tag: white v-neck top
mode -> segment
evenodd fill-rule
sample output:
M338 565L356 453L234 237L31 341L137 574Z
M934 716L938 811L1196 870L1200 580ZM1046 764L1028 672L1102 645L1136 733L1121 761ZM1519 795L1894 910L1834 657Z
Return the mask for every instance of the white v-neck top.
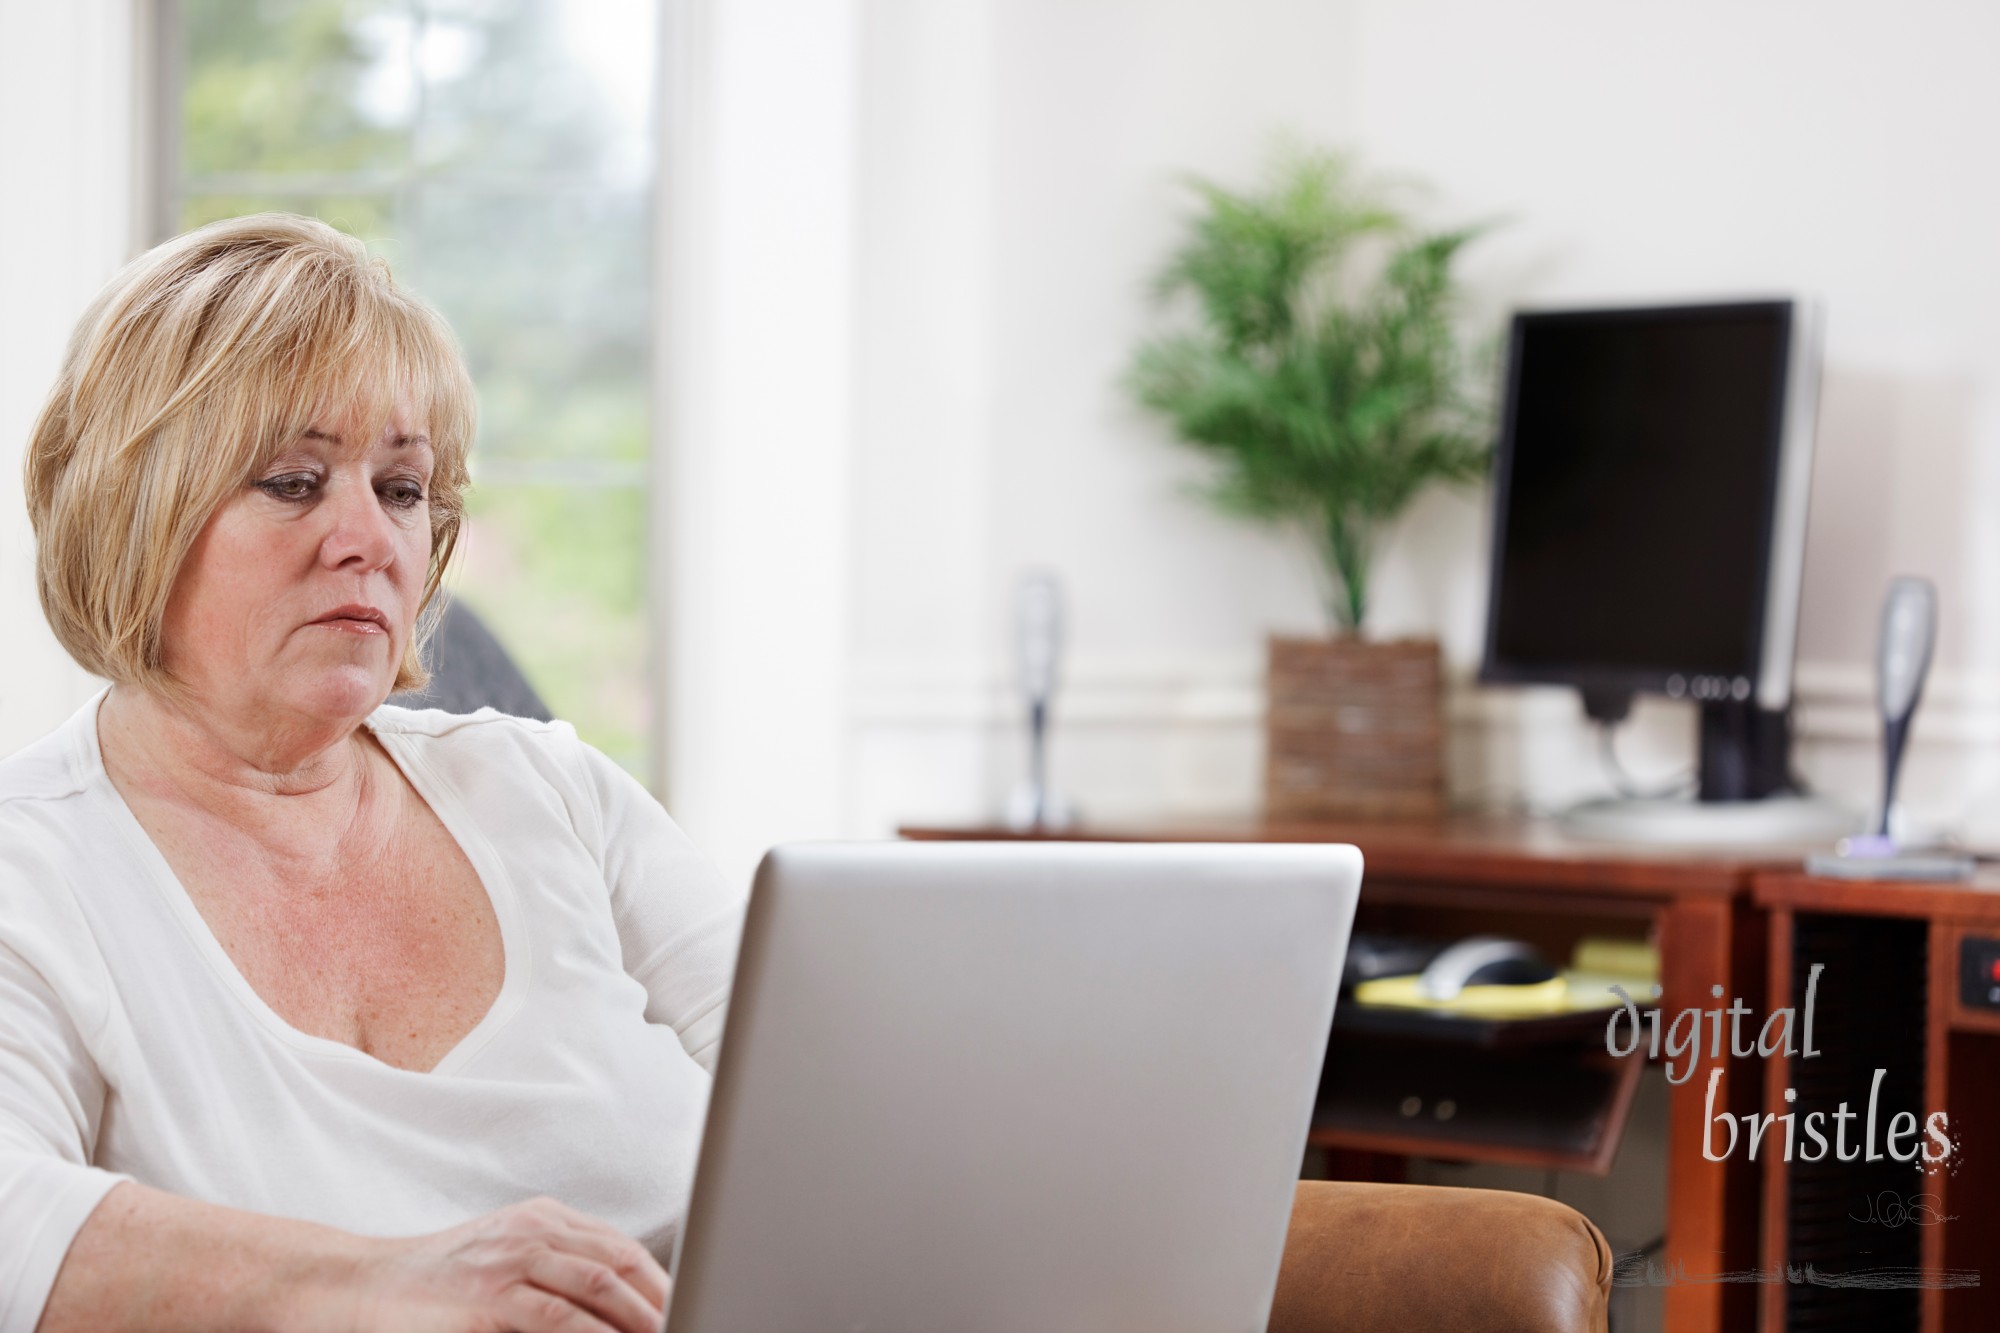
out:
M0 1333L32 1333L73 1236L108 1189L125 1177L186 1197L378 1235L420 1235L544 1193L608 1221L665 1259L685 1206L741 920L741 901L639 784L561 723L381 707L366 724L459 844L488 892L504 943L505 979L492 1009L432 1071L413 1073L288 1025L246 983L106 774L96 738L100 694L52 735L0 763Z

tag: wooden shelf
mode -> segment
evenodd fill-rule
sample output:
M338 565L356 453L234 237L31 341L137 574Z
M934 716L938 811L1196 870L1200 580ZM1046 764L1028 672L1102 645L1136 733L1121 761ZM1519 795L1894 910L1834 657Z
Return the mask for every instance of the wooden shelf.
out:
M1958 996L1959 942L1967 935L2000 935L2000 875L1985 867L1971 883L1879 882L1821 879L1794 873L1758 875L1753 886L1754 901L1769 911L1769 1009L1799 1002L1799 969L1817 960L1801 932L1847 931L1861 959L1880 956L1891 921L1920 932L1921 961L1872 982L1865 1010L1872 1015L1889 1003L1914 1010L1908 1039L1862 1060L1853 1077L1855 1097L1866 1100L1873 1069L1903 1059L1922 1069L1922 1090L1910 1107L1920 1118L1940 1109L1948 1115L1958 1151L1946 1162L1898 1174L1897 1197L1923 1196L1939 1223L1891 1230L1851 1222L1862 1201L1844 1196L1836 1203L1850 1211L1829 1220L1836 1233L1847 1228L1854 1267L1880 1266L1885 1244L1914 1245L1915 1267L1926 1274L1983 1269L1978 1287L1871 1294L1871 1300L1914 1308L1919 1333L1979 1333L2000 1326L2000 1274L1992 1266L2000 1250L2000 1226L1985 1208L2000 1192L2000 1147L1991 1130L2000 1120L2000 1014L1965 1006ZM1794 1167L1775 1155L1764 1161L1764 1247L1766 1268L1799 1258L1793 1224L1803 1202L1794 1194ZM1784 1091L1811 1067L1802 1061L1775 1058L1767 1063L1762 1110L1777 1114L1801 1109L1783 1100ZM1814 1327L1872 1329L1889 1315L1854 1302L1819 1312L1798 1311ZM1784 1329L1793 1312L1794 1288L1772 1284L1762 1292L1764 1327ZM1824 1053L1842 1037L1822 1027L1817 1043ZM1841 1180L1849 1196L1863 1192L1859 1182ZM1824 1246L1826 1224L1814 1223Z
M1308 1138L1314 1146L1607 1174L1613 1164L1645 1062L1612 1059L1601 1049L1568 1045L1490 1048L1459 1046L1448 1051L1379 1034L1337 1033L1329 1052L1327 1074Z
M1866 881L1817 877L1795 872L1760 872L1755 878L1755 900L1762 906L1853 915L1949 919L1963 923L1986 922L2000 928L2000 868L1982 866L1971 881L1957 884L1920 881Z

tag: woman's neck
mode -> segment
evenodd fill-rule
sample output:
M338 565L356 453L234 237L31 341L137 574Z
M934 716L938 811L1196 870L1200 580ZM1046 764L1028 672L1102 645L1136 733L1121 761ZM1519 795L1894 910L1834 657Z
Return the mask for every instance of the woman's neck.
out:
M194 808L243 830L280 832L303 815L323 827L329 814L338 828L352 818L368 782L368 751L357 724L333 726L317 721L286 722L218 716L196 704L184 705L142 688L115 685L101 707L96 725L106 770L122 793Z

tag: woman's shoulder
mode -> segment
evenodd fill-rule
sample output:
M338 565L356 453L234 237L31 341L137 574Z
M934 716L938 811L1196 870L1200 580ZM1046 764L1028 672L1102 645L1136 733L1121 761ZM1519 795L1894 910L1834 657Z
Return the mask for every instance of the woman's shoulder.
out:
M614 833L632 820L635 811L667 823L656 799L612 758L581 738L570 723L511 716L486 707L467 714L385 705L369 716L368 727L409 773L413 764L471 809L515 834L527 834L538 813L555 815L600 857Z
M510 715L486 706L472 713L455 713L437 709L420 709L385 703L368 716L367 726L374 731L462 745L561 746L579 744L571 724Z
M96 958L76 895L77 885L92 882L106 864L107 848L117 844L105 835L101 808L91 800L91 752L79 727L95 724L95 700L53 732L0 760L0 949L29 957L45 975L94 966L81 961Z
M391 738L431 754L484 762L515 754L540 767L553 764L570 776L592 782L598 769L618 769L615 761L581 738L570 722L515 716L486 707L470 713L453 713L435 709L420 709L384 704L368 717L367 727L381 738Z
M0 829L16 830L59 816L64 805L85 794L89 778L86 749L79 745L78 728L94 718L95 700L50 733L0 760Z
M514 716L488 708L462 714L433 709L414 709L385 704L369 716L367 727L403 759L415 759L462 791L502 797L527 785L558 789L568 804L586 781L594 753L569 723Z

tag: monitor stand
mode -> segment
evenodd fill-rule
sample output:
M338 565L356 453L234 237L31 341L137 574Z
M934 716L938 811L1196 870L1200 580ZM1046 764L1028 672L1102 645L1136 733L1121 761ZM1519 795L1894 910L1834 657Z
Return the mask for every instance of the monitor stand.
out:
M1574 806L1559 817L1560 828L1571 836L1591 841L1633 844L1746 847L1825 848L1840 838L1860 831L1865 821L1858 813L1820 797L1784 795L1749 801L1711 802L1665 799L1611 799L1591 801Z
M1570 809L1559 819L1565 833L1595 841L1647 844L1701 844L1726 846L1823 845L1861 829L1863 816L1832 801L1803 794L1789 767L1789 710L1764 710L1749 702L1713 701L1701 703L1697 798L1691 799L1611 799L1586 802Z

